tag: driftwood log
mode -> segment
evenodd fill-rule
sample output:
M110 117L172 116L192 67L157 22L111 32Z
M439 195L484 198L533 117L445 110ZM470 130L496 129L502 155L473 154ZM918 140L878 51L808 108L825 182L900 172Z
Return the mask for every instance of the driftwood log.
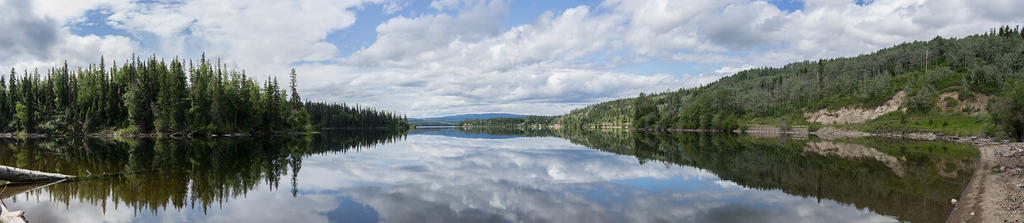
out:
M17 183L31 182L52 181L72 178L73 176L66 175L54 173L50 173L30 170L0 165L0 180L11 182L19 182Z
M2 185L3 189L0 192L0 223L26 223L25 219L23 215L23 211L9 211L2 200L17 194L62 182L69 179L73 179L73 176L29 170L0 165L0 180L17 183L28 183L26 184L8 184ZM50 182L48 183L32 183L34 182Z
M9 211L6 206L3 200L25 192L42 188L66 181L64 180L51 181L53 182L43 183L10 184L2 185L2 189L0 189L0 213L0 223L26 223L23 211Z

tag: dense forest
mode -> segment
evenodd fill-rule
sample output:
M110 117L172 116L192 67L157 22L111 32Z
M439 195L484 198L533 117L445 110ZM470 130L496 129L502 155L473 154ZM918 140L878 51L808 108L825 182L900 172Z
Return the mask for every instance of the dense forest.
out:
M309 112L310 116L312 127L316 129L332 129L351 128L374 127L381 127L401 129L409 129L410 125L406 116L391 112L367 108L355 107L342 104L315 102L306 102L305 109Z
M650 94L642 94L638 97L605 102L574 110L553 120L550 125L558 124L563 127L592 128L619 126L646 129L667 129L672 128L733 130L752 125L821 125L809 122L805 114L823 109L856 108L874 108L886 102L900 92L906 94L906 100L899 106L904 110L887 114L864 123L836 125L835 127L877 132L911 132L928 131L957 135L983 135L1024 139L1024 66L1024 35L1019 28L1005 27L995 28L990 32L958 39L937 37L929 41L909 42L855 57L796 62L780 67L769 67L745 70L704 86ZM982 105L961 104L969 101L988 101ZM956 93L956 97L942 97Z
M219 62L213 63L204 56L197 62L175 59L169 62L153 57L146 59L134 58L119 66L115 63L108 68L104 59L97 65L71 70L65 61L63 66L50 69L44 77L37 69L32 72L25 70L19 74L13 67L6 78L0 75L0 132L15 132L57 134L78 134L102 132L124 134L142 134L157 133L179 135L238 133L302 132L315 128L366 127L398 126L406 120L395 114L373 110L307 102L303 103L297 89L295 69L291 70L289 86L283 88L275 77L258 82L243 71L230 70ZM330 117L346 117L345 122L336 122Z

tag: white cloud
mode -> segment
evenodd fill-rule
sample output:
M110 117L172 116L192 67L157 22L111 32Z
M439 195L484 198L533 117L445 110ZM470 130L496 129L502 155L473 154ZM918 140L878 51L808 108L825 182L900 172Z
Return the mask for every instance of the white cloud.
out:
M469 6L456 17L443 14L412 18L396 17L377 27L378 39L374 44L353 54L345 60L346 64L377 70L361 75L338 75L350 80L340 82L344 87L328 85L315 90L314 97L331 96L331 89L341 88L370 93L363 95L350 95L355 102L380 102L385 108L412 111L414 116L421 116L490 111L498 111L532 114L560 114L567 108L635 94L641 91L661 90L679 87L685 80L668 74L644 75L605 71L591 64L577 62L605 49L617 47L622 41L605 37L625 31L617 25L624 17L613 15L593 15L589 7L581 6L564 10L557 14L548 12L540 16L534 24L522 25L502 31L501 16L508 8L503 2L491 1ZM417 90L413 93L401 94L404 90Z
M430 2L430 7L436 10L442 10L454 8L457 8L461 2L461 0L435 0Z
M735 66L737 67L729 66L724 66L714 72L717 73L726 75L729 75L734 74L741 71L746 70L753 68L753 66L749 65L744 65L740 66Z
M45 0L41 1L33 1L36 7L32 10L39 14L44 14L53 19L59 24L65 24L71 22L75 22L84 17L87 11L100 8L123 8L129 4L129 0Z
M586 5L542 14L535 23L505 28L499 23L501 14L508 9L500 2L478 2L471 4L459 1L436 1L431 5L440 10L461 6L463 10L456 17L444 14L394 18L378 27L377 42L345 59L346 64L370 70L363 75L351 78L349 89L367 93L350 98L361 103L374 103L390 109L411 110L414 116L420 116L489 111L498 107L503 111L536 114L557 114L578 106L608 99L635 95L639 91L657 91L697 86L750 67L777 65L799 60L852 55L868 52L907 40L928 39L943 27L923 28L913 19L948 8L921 8L922 2L889 2L859 6L851 1L833 2L810 2L805 10L785 12L763 1L699 1L693 2L609 0L598 6L609 9L600 14ZM618 65L653 60L705 64L721 68L689 76L685 70L660 75L609 72L603 58L614 53ZM318 90L318 95L330 95L329 90ZM421 87L395 87L389 83L401 85ZM512 105L525 107L509 109L506 105Z
M372 0L368 1L245 1L241 2L209 0L144 4L136 4L130 9L116 12L107 19L121 28L152 33L159 37L161 53L167 56L179 55L196 56L201 52L206 52L211 57L222 57L230 63L248 69L261 76L269 73L280 75L285 73L291 63L306 61L323 61L334 60L338 52L335 46L324 41L328 33L352 25L356 19L352 10L365 2L381 2Z
M765 2L754 2L750 4L741 4L729 5L725 7L720 15L716 15L714 19L710 19L701 29L702 37L717 45L734 49L746 49L755 46L760 46L773 44L776 40L771 38L779 31L784 20L782 13L779 9Z
M472 6L454 17L447 14L441 14L412 18L401 16L390 19L377 27L378 36L376 41L370 46L355 53L346 60L350 63L360 65L369 65L391 67L397 66L406 67L443 60L455 52L437 52L453 48L461 48L463 43L472 43L501 32L502 26L500 19L505 13L507 7L503 2L493 1L489 3L483 3Z
M0 57L0 64L6 67L15 67L19 73L25 70L51 67L65 60L72 65L82 65L97 61L101 55L107 55L109 60L127 57L137 47L137 43L128 38L119 36L103 36L89 35L83 36L72 34L67 27L62 26L61 22L80 15L83 11L78 3L70 3L66 9L43 13L36 9L51 7L46 4L38 7L35 2L16 0L2 0L0 10L0 30L11 31L0 36L0 51L4 52Z
M435 10L407 9L411 4L388 0L315 1L247 1L241 2L206 0L151 2L109 1L35 1L35 7L18 13L4 13L19 20L0 20L0 27L22 31L10 21L36 22L52 40L14 35L0 37L0 48L17 56L0 57L0 63L21 66L45 66L68 57L70 61L94 61L101 53L109 57L126 57L130 52L148 53L149 49L160 56L197 57L201 51L257 76L286 74L291 65L297 63L303 93L312 99L358 103L422 116L478 112L510 112L534 114L557 114L597 101L636 95L640 91L652 92L704 84L747 67L776 66L795 61L828 57L853 56L908 41L930 39L937 35L956 37L983 32L998 25L1024 23L1024 15L1014 11L1024 7L1023 1L916 0L874 1L859 6L854 0L807 0L801 10L784 11L766 2L747 0L709 0L687 1L655 0L608 0L596 5L582 5L543 13L531 24L505 24L510 2L497 0L435 0L427 6ZM405 10L420 12L392 17L376 27L376 41L346 57L340 57L338 48L324 40L329 33L352 26L357 19L354 11L366 4L381 4L386 15ZM130 37L72 35L67 26L84 21L85 12L98 9L111 12L106 22L134 34ZM695 64L698 70L666 70L644 73L615 70L649 62ZM140 47L138 38L153 35L157 43ZM26 1L4 0L5 5L20 5ZM5 48L4 41L17 43Z
M699 26L708 19L714 19L711 14L715 13L725 6L738 1L694 1L690 2L666 0L647 1L643 0L609 0L602 3L603 6L610 7L617 13L628 17L628 31L623 33L631 51L639 55L659 57L676 50L683 50L692 52L721 51L720 47L714 46L699 38Z
M964 0L948 0L930 1L908 0L906 1L881 1L862 6L850 1L812 1L807 3L805 10L793 12L785 16L782 32L775 32L773 37L781 42L778 49L757 54L786 54L799 56L780 57L786 59L813 59L827 57L852 56L873 51L907 41L920 40L927 40L939 35L947 37L959 37L980 33L997 26L1024 22L1024 14L1013 16L1006 16L988 9L977 10L990 3ZM771 60L760 55L752 55L753 61L774 65L779 65L788 61ZM1021 1L1005 2L1000 3L1021 5Z
M388 0L390 1L385 1L383 4L383 12L386 14L390 15L402 10L410 5L410 2L397 0Z

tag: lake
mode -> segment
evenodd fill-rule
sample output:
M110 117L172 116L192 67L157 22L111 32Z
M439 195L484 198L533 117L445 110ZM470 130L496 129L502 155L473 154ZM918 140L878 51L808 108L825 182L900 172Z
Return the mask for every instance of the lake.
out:
M64 138L58 139L0 140L0 164L35 170L85 176L77 181L6 187L0 195L10 210L24 210L28 222L897 222L944 222L953 208L950 199L958 198L971 176L977 157L976 149L964 144L875 138L833 139L690 133L661 134L621 131L532 131L501 129L461 129L439 128L396 133L378 130L330 131L303 137L240 137L197 140Z

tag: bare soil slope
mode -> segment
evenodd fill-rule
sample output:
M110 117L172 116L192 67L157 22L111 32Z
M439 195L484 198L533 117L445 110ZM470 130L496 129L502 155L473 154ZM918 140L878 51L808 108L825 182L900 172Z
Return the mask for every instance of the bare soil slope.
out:
M837 110L823 109L813 113L809 112L804 114L809 122L816 122L826 124L837 124L862 123L878 117L890 112L897 111L902 111L906 109L900 107L905 103L907 96L903 90L895 94L892 98L876 108L869 108L871 109L852 107L845 107Z

